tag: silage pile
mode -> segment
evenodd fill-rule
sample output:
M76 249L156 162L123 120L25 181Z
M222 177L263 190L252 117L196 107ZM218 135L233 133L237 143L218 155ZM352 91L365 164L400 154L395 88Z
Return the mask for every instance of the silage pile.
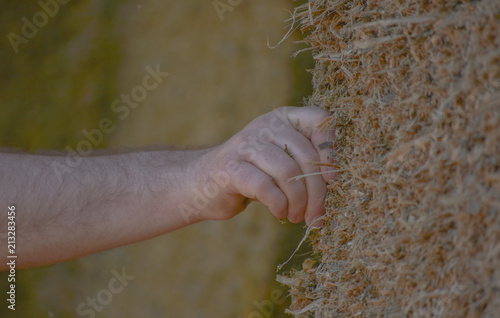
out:
M318 266L277 278L291 287L292 305L289 311L294 317L499 317L500 310L500 0L462 1L428 0L333 1L311 0L294 10L317 64L313 71L314 91L308 103L332 110L331 125L336 133L335 157L338 177L329 187L328 216L322 229L312 235L313 247L322 256Z

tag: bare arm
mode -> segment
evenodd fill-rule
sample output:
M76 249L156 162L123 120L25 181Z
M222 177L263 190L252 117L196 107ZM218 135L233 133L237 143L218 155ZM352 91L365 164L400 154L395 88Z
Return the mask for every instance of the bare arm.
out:
M258 118L222 145L200 150L169 150L141 151L112 155L82 157L78 164L70 167L71 173L57 174L55 168L68 167L65 156L34 155L18 153L0 153L0 220L1 246L7 246L7 212L10 205L16 205L16 250L18 267L31 267L56 263L111 248L148 239L203 220L222 220L230 218L243 210L251 200L263 202L277 218L287 218L294 222L301 222L305 217L307 224L324 213L323 201L326 190L325 180L332 178L331 174L313 175L302 180L292 181L287 179L302 174L316 173L327 168L312 164L319 161L326 162L329 150L317 146L325 141L327 135L316 127L328 114L320 109L306 108L281 108Z
M65 156L48 156L17 154L0 154L1 187L0 200L3 210L9 205L16 205L17 245L18 263L22 268L62 261L122 245L139 241L180 228L187 225L181 216L169 207L175 207L175 203L188 199L187 182L187 166L195 166L193 159L204 151L197 151L164 151L138 152L115 155L82 158L81 163L65 174L61 182L54 170L54 162L65 164ZM2 216L2 234L7 230L6 212ZM7 246L4 239L1 246Z

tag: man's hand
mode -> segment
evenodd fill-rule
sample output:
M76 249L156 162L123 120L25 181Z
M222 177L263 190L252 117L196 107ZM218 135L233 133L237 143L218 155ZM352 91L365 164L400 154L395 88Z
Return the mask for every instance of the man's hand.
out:
M180 210L187 221L199 212L203 219L228 219L242 211L251 200L259 201L266 205L274 216L279 219L287 218L292 222L297 223L305 220L308 225L324 214L324 200L326 192L326 182L333 178L333 173L322 173L333 169L327 166L332 160L328 158L332 147L326 131L317 127L329 116L327 111L313 107L283 107L259 117L222 145L212 148L201 157L198 165L199 169L193 191L195 198L191 207L184 206ZM299 179L292 179L301 175L309 175ZM201 210L196 212L196 204Z
M328 157L331 146L326 133L317 128L328 115L326 111L313 107L302 108L284 107L259 117L224 144L212 148L193 150L150 150L108 155L98 152L76 158L66 156L0 152L0 208L15 205L17 229L16 243L19 268L52 264L119 246L145 240L203 220L221 220L230 218L243 210L252 199L264 203L277 219L287 218L294 223L305 219L309 225L324 212L323 201L326 191L326 182L334 176L330 173L320 174L328 170L328 166L318 166L329 162ZM0 216L0 245L7 246L7 214L3 212ZM304 178L297 180L291 178L305 174ZM6 269L5 263L0 269Z

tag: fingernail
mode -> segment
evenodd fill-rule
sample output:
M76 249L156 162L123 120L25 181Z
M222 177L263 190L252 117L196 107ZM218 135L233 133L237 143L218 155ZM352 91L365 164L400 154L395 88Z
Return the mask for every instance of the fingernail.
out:
M318 147L321 151L322 150L329 148L329 149L333 148L333 142L326 141L328 142L324 142L318 145Z
M318 216L314 218L313 217L313 221L309 223L311 224L309 226L316 228L317 227L321 227L323 225L323 221L322 217L323 215L319 216Z

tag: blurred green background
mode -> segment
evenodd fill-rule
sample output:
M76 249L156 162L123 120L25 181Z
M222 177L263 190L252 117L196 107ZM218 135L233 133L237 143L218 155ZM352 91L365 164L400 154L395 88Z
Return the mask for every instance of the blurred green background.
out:
M106 0L98 1L71 1L58 7L58 12L39 28L35 36L19 44L17 54L11 43L12 33L22 37L23 17L30 21L43 8L35 1L20 0L2 4L0 28L3 39L0 43L0 146L25 150L74 148L83 137L81 130L97 128L101 118L108 117L118 124L116 131L106 137L102 147L139 147L153 144L208 145L222 142L242 128L254 118L279 106L303 104L302 99L310 93L310 75L305 71L313 65L307 52L292 60L291 54L301 48L291 37L274 50L268 48L267 39L274 45L286 34L288 14L299 1L244 1L225 12L222 22L211 0L175 1L171 0L131 1ZM0 308L0 317L90 317L76 313L77 306L108 286L114 268L136 277L95 316L100 317L259 317L258 305L271 298L272 291L277 289L286 294L286 288L275 282L276 265L287 259L302 237L303 229L297 225L281 225L261 205L253 204L245 212L227 222L206 222L145 242L119 248L53 266L17 271L17 300L15 313L7 309L7 301ZM158 66L171 75L122 121L111 109L112 101L142 82L146 66ZM264 317L285 317L286 303L267 310L273 315ZM297 255L283 270L299 267L304 256ZM5 296L8 275L0 273L0 286ZM298 254L308 254L307 246Z

